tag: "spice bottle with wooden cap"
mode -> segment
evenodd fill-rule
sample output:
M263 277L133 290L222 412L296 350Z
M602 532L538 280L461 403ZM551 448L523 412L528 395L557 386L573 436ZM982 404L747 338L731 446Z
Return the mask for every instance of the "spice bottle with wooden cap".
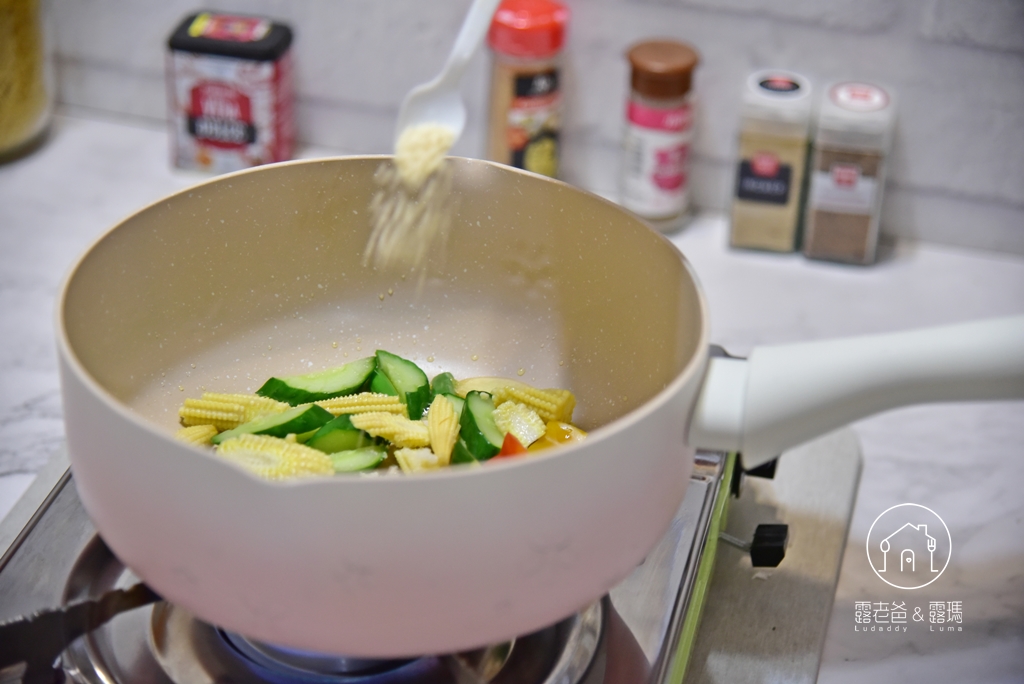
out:
M621 184L621 204L664 232L670 232L681 227L689 209L688 160L693 132L692 76L699 59L698 52L689 45L671 40L650 40L632 46L627 53L631 68L631 91L627 106Z
M488 141L488 157L492 160L552 177L557 176L559 164L562 97L560 91L560 58L570 11L556 0L504 0L497 9L488 33L488 45L493 51Z

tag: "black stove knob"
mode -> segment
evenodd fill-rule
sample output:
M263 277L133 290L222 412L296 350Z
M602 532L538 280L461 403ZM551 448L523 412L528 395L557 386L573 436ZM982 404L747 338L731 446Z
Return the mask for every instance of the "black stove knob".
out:
M785 556L785 552L788 540L788 525L782 524L762 524L757 526L750 547L750 555L753 567L777 567Z
M745 475L757 477L765 479L774 479L778 462L778 457L769 461L749 470L744 470Z

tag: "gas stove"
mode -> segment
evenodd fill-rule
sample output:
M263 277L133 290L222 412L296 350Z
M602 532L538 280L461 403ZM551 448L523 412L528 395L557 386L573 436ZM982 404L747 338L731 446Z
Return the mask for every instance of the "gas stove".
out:
M120 613L72 642L56 662L52 680L91 684L477 684L661 684L700 681L704 666L687 668L695 653L706 658L699 622L710 595L712 622L717 611L734 612L737 607L717 606L711 586L728 590L716 576L724 565L751 568L751 560L778 564L786 544L784 524L757 528L751 542L749 530L727 535L723 526L730 503L745 520L744 505L759 505L757 491L741 494L741 476L731 455L699 452L685 498L663 539L634 572L599 601L547 628L471 652L384 661L303 652L256 641L203 622L178 606L161 601ZM70 471L60 463L49 466L54 485L47 490L44 472L27 494L43 499L26 520L18 520L17 509L0 526L0 623L58 606L73 605L137 585L140 580L113 555L96 532L80 503ZM21 681L25 665L0 670L0 684ZM26 501L21 501L22 518L26 517Z

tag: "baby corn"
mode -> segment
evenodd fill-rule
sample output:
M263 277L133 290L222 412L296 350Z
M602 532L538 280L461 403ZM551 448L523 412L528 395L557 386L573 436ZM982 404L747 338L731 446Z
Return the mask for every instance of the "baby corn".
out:
M458 437L460 428L459 421L451 401L441 394L434 397L427 414L427 424L431 449L437 456L442 466L450 463L451 452Z
M428 448L400 448L395 451L394 455L403 473L407 474L438 469L448 464L441 462L440 457Z
M184 404L179 410L180 423L186 427L202 425L212 425L219 431L231 429L240 425L245 422L245 413L242 405L191 398L185 400Z
M430 446L430 438L427 424L421 421L414 421L404 416L383 412L372 412L370 413L359 413L351 415L351 421L354 426L376 437L382 437L399 447L417 448Z
M329 456L315 449L293 442L264 435L243 434L238 437L226 440L219 445L215 453L220 457L238 464L258 476L270 480L278 480L316 476L329 476L334 474L333 464Z
M572 392L562 389L537 389L519 384L500 387L494 393L495 406L499 406L509 401L515 401L525 405L534 410L543 422L556 421L571 423L572 415L576 401Z
M544 435L546 430L546 425L536 411L525 404L510 400L500 404L496 408L493 415L496 426L505 433L510 433L524 446L528 446Z
M252 394L230 393L219 393L205 392L202 396L202 400L242 406L244 413L244 423L261 416L280 413L290 408L289 404L266 397Z
M336 397L331 399L315 402L319 405L329 411L334 415L365 413L390 413L407 417L407 408L399 397L379 393L363 392L358 394Z
M195 425L181 428L176 432L175 437L180 440L193 445L210 445L212 438L220 431L213 425Z
M205 424L214 426L220 431L231 429L258 417L281 412L289 408L288 404L264 397L242 394L204 393L201 399L186 399L179 411L180 422L186 427Z

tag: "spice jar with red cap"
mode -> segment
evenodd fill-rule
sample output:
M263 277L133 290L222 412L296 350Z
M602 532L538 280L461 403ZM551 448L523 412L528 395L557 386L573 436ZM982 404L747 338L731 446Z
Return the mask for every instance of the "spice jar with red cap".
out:
M621 189L621 204L664 232L671 232L681 226L689 208L688 175L688 160L693 132L692 76L699 59L698 53L689 45L671 40L650 40L632 46L627 53L631 68L631 91L627 109Z
M497 9L488 33L488 43L493 53L488 142L488 159L552 177L558 174L561 118L560 56L564 43L569 11L565 6L553 0L504 0Z

